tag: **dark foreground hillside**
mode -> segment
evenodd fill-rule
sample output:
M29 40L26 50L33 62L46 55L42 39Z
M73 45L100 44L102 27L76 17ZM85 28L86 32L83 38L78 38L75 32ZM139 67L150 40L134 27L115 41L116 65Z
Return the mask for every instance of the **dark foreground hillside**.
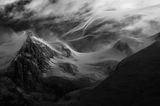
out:
M68 106L142 106L149 105L151 106L160 105L160 41L157 41L157 42L153 44L147 48L121 61L116 70L109 78L105 80L98 86L92 90L88 91L88 92L83 94L79 97L79 101L76 103L71 104Z

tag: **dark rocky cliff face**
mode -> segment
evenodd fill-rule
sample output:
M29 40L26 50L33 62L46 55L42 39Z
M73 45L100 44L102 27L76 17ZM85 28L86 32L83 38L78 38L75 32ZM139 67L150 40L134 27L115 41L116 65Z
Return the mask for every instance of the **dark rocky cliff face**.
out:
M8 72L13 74L9 74L10 77L20 86L26 89L31 89L33 90L32 86L36 87L36 83L40 82L40 78L42 77L42 74L50 68L50 66L47 62L51 57L55 57L53 56L57 54L55 53L54 55L54 53L51 49L39 42L31 38L33 37L29 36L28 37L26 41L22 47L18 52L16 56L12 62L8 70L9 70Z
M1 94L1 97L0 104L5 105L9 104L10 105L30 105L35 103L42 99L47 100L44 98L52 98L53 102L56 98L56 96L55 92L53 93L43 90L47 88L48 87L44 86L43 79L43 73L50 69L51 66L46 62L51 58L52 58L57 55L57 54L48 47L40 42L34 39L33 36L29 35L28 36L26 40L21 48L17 53L15 57L12 61L10 65L4 74L5 75L1 75L1 88L0 88L2 96ZM50 95L51 97L48 96Z

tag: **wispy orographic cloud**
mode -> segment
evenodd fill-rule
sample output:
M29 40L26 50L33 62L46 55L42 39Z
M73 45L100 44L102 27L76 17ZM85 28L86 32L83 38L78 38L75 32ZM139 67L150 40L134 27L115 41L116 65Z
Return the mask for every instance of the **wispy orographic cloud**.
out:
M130 9L137 9L146 7L159 4L160 2L159 0L154 0L150 1L144 0L80 0L82 1L76 0L33 0L30 4L26 5L26 8L37 12L40 16L55 15L64 15L78 12L82 10L79 10L85 6L86 6L90 7L92 12L96 14L96 13L105 11L110 10L123 11L121 10L126 11Z
M38 18L58 17L62 17L58 19L63 19L61 20L77 19L81 18L86 20L95 19L92 17L104 17L105 19L110 18L117 20L121 20L121 19L125 18L126 15L131 15L131 16L136 14L141 15L143 16L142 20L137 23L132 24L125 28L128 30L132 30L140 28L144 29L144 33L154 34L154 33L158 32L154 30L156 29L155 27L152 32L147 30L150 28L150 23L147 23L151 20L156 20L160 17L159 13L160 9L160 1L158 0L154 0L150 1L146 0L32 0L31 2L25 5L25 9L29 11L33 11L34 13L33 18L37 19Z
M20 18L21 19L23 17L24 13L30 12L32 13L30 17L28 17L34 20L34 19L58 17L62 17L64 18L60 19L62 21L66 19L68 20L71 19L81 18L87 20L85 24L77 28L83 29L84 28L87 30L89 26L94 24L93 23L95 22L95 24L100 23L94 21L99 20L104 20L104 22L110 19L111 19L115 20L115 24L114 22L110 24L103 25L103 24L98 27L99 28L94 29L96 33L102 34L102 32L106 34L105 30L111 30L111 29L117 32L118 32L119 36L116 38L114 42L112 42L113 45L110 45L110 51L112 52L108 52L108 47L105 52L112 54L113 49L112 48L112 47L118 40L122 40L127 41L128 39L133 41L136 42L144 42L144 40L142 39L137 38L137 36L142 35L149 36L158 32L159 32L159 20L160 14L159 16L160 8L160 1L158 0L154 0L150 1L146 0L31 0L31 1L25 4L24 5L24 11L19 11L23 13L21 13L17 12L13 13L11 11L10 15L15 15L13 16L17 18L16 19ZM126 24L126 19L128 17L136 16L136 15L143 16L137 20L139 21L133 22L128 21L129 23ZM0 5L6 5L11 4L15 2L18 2L20 0L0 0ZM132 35L134 36L130 36L132 32L136 33L136 38L133 33ZM94 33L89 33L88 35L92 37ZM102 40L98 41L98 36L95 41L102 42L100 41ZM77 29L76 27L75 30L71 31L72 32L76 31ZM119 25L119 27L114 28L116 27L115 26ZM88 32L83 34L87 34L89 31ZM125 23L126 25L122 25ZM84 15L81 17L79 16ZM53 21L52 24L54 20L50 20ZM15 10L17 9L12 9ZM116 24L119 23L121 24Z
M0 5L4 5L13 3L17 1L20 1L18 0L0 0Z

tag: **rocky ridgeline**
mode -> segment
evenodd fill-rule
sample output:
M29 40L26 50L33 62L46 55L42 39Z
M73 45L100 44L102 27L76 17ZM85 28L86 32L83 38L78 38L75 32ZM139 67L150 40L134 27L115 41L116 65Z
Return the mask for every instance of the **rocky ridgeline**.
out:
M21 48L17 53L15 57L12 61L10 65L3 75L2 73L0 79L0 104L5 105L14 105L12 104L21 105L33 105L43 101L56 102L60 98L65 95L65 94L75 90L91 86L94 83L90 80L92 80L90 76L84 76L80 74L78 70L76 70L76 66L73 66L73 64L67 63L62 63L56 62L56 58L61 58L66 57L70 58L71 56L71 52L63 47L62 46L63 50L54 49L51 47L46 43L40 39L28 33L28 36L26 40ZM63 76L63 75L60 76L56 75L46 76L49 71L51 71L63 73L67 74L72 77ZM55 61L50 61L53 60Z

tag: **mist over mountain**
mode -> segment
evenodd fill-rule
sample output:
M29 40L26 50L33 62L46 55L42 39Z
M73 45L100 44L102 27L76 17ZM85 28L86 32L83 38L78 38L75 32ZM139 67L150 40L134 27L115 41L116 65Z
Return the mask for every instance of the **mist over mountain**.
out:
M159 16L160 6L158 0L147 1L145 0L96 0L43 0L0 0L0 96L0 105L21 105L32 106L39 105L37 106L46 105L67 105L74 102L76 106L80 104L87 105L83 102L90 103L90 92L93 92L98 95L108 94L109 90L111 86L104 85L106 82L112 85L112 78L116 78L123 79L121 75L117 75L117 70L120 70L119 74L124 71L132 74L132 67L137 68L133 65L126 66L120 65L125 61L135 56L137 59L144 56L137 57L141 54L146 56L145 59L152 62L152 58L146 59L152 52L156 52L154 48L155 42L159 42L160 20L159 22L160 14ZM112 103L108 102L103 105L112 105ZM86 96L82 101L77 99ZM150 50L145 52L148 47L154 50ZM99 100L93 105L98 106ZM104 97L109 101L110 97ZM121 105L120 101L116 106ZM130 62L126 62L126 64L130 64ZM127 80L128 76L123 76L126 78ZM136 67L141 70L141 67ZM102 90L107 89L106 92ZM115 101L119 99L118 96ZM99 101L103 103L104 101Z

